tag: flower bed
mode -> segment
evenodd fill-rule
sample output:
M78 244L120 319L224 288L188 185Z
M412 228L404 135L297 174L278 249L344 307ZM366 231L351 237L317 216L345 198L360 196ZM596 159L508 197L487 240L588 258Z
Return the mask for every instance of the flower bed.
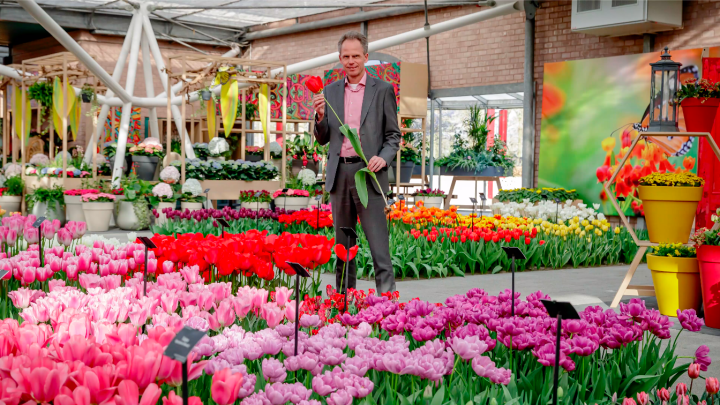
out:
M501 202L513 202L520 203L527 199L532 203L540 202L545 199L552 201L559 199L563 201L580 199L579 195L576 190L567 190L563 188L520 188L518 189L507 189L499 190L496 199Z

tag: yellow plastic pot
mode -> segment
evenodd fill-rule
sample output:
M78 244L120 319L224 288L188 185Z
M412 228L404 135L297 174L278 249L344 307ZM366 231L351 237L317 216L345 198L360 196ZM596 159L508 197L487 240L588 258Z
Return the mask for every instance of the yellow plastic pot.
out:
M650 268L659 309L662 315L677 317L677 310L698 309L701 301L701 286L697 260L696 258L665 257L648 254L647 259L648 267Z
M642 186L638 188L640 198L643 204L650 241L656 243L687 243L689 238L698 203L702 196L703 187Z

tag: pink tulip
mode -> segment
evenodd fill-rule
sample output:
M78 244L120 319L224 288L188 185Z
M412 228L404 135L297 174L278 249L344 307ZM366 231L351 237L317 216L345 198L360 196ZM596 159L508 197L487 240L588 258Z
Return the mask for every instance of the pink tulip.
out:
M172 273L174 269L174 263L173 263L170 261L165 261L162 266L163 270L163 274Z
M183 401L181 396L176 395L174 391L170 391L167 397L162 398L162 405L183 405ZM196 396L188 397L188 405L203 405L200 398Z
M32 284L35 280L36 278L35 269L31 267L22 267L20 271L22 277L21 282L23 285L27 285Z
M65 280L49 280L48 285L49 292L52 292L66 286Z
M257 289L253 297L253 307L255 308L259 308L266 304L269 292L267 290L263 289Z
M214 374L212 379L211 394L213 400L219 405L229 405L234 403L237 398L237 394L242 386L243 375L239 373L233 374L230 369L225 368Z
M14 229L9 229L7 235L6 241L9 247L15 247L16 245L17 238L18 234L16 230Z
M42 267L38 267L36 270L36 277L40 282L44 282L53 276L53 272L49 265L47 265Z
M61 221L57 219L55 219L52 221L52 225L55 232L57 232L61 227Z
M195 265L196 266L186 266L179 270L180 273L187 283L190 284L202 283L203 281L199 274L199 266Z
M275 293L275 299L278 305L278 306L282 307L285 306L289 298L292 294L293 293L293 289L289 289L286 287L277 287Z
M284 313L277 305L276 303L267 303L261 307L261 312L263 319L265 319L267 323L269 328L274 329L282 321Z
M227 299L220 303L216 310L214 315L217 317L217 320L222 327L233 324L235 321L236 315L233 308L231 300Z
M59 230L58 229L57 235L58 241L64 246L69 247L72 243L73 242L72 233L68 230L64 228Z
M141 400L139 400L139 386L132 380L122 380L118 386L118 395L115 395L114 401L116 405L155 405L159 399L163 391L154 383L148 385L144 392Z
M54 239L55 233L55 229L52 222L47 220L42 223L40 227L42 234L43 238L50 240Z
M238 291L238 296L233 299L234 308L237 315L241 319L245 317L249 312L252 308L252 297L247 294L241 294L241 291Z
M39 233L38 229L31 226L25 228L23 235L28 244L34 244L38 243L39 239Z
M286 319L291 322L296 322L296 305L295 300L290 300L285 307L284 312Z
M19 309L23 309L28 307L39 298L45 296L44 292L40 290L36 290L24 288L19 288L18 290L7 293L13 303L13 305Z
M687 387L685 383L678 383L676 386L676 393L679 398L687 393Z
M84 245L77 245L75 248L76 255L79 256L84 253L85 253L88 248Z
M62 261L60 258L54 257L52 258L48 258L46 261L50 267L53 272L56 273L62 270Z
M66 271L68 279L72 280L76 280L78 276L78 267L74 265L68 265Z
M155 259L148 259L147 266L147 272L150 274L155 274L157 270L157 260Z
M144 252L142 251L134 251L133 253L133 257L136 263L144 263Z

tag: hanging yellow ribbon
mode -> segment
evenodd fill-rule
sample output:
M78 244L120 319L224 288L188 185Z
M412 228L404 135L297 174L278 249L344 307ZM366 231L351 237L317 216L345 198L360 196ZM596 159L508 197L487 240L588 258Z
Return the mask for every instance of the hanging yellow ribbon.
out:
M25 106L22 105L22 90L20 86L15 86L13 91L14 95L13 102L13 127L16 135L20 140L20 135L22 132L22 113L24 109L26 111L25 118L25 123L24 127L26 140L29 135L31 123L31 106L29 94L26 93L26 99Z
M70 127L72 135L72 139L73 141L77 139L80 121L81 121L81 114L82 106L80 98L76 96L72 109L70 113L69 119Z
M59 78L56 75L53 85L53 121L56 133L62 140L63 132L63 126L62 119L67 118L75 103L76 99L75 93L71 85L67 85L67 96L68 104L67 109L63 108L64 103L63 90L63 86Z
M268 110L269 90L269 86L266 84L261 84L258 99L258 108L263 131L265 145L269 145L268 130Z
M212 140L216 135L217 128L216 127L216 105L212 96L211 99L206 102L207 119L208 131L209 140Z
M236 80L231 80L221 86L221 111L223 122L225 137L229 138L232 129L234 125L237 113L238 97L238 84Z

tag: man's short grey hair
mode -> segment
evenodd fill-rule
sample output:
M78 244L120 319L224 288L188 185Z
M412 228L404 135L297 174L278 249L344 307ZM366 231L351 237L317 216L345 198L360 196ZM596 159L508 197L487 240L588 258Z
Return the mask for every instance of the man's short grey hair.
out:
M363 53L368 55L368 41L366 36L359 32L355 31L351 31L344 34L340 39L338 43L338 52L341 53L342 44L347 40L359 40L363 48Z

